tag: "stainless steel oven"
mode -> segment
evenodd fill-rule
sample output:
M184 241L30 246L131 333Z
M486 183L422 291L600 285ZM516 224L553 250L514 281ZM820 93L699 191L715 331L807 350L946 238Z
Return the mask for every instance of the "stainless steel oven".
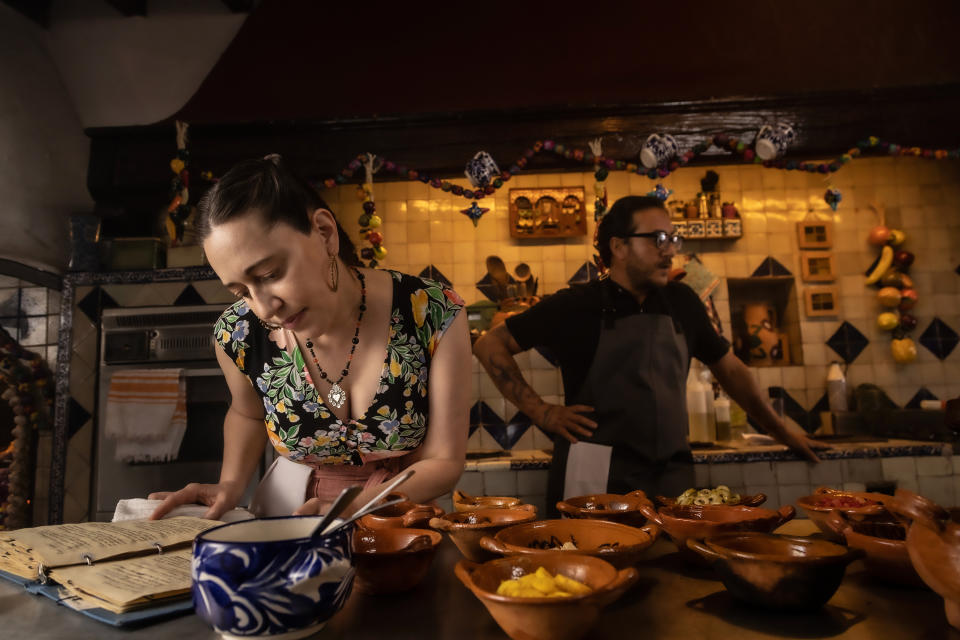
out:
M96 520L108 520L112 517L117 501L124 498L145 497L151 492L177 489L189 482L216 482L219 476L223 445L223 420L230 403L230 393L216 358L212 327L222 311L223 306L190 306L113 309L104 311L102 315L97 442L95 447L94 516ZM176 460L162 463L130 463L115 459L116 441L103 437L105 411L110 382L114 373L125 369L166 368L183 368L186 382L187 426ZM261 465L244 498L248 500L265 467ZM263 464L272 460L272 450L268 447Z

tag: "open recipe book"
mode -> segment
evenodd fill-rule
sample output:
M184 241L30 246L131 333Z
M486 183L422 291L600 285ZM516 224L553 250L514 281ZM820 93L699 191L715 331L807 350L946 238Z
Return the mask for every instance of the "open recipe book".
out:
M194 517L175 517L156 521L140 520L107 523L97 522L44 526L11 531L0 531L0 571L16 577L27 587L29 582L57 583L62 590L58 599L78 610L98 608L118 615L189 599L191 580L192 541L199 533L223 523Z

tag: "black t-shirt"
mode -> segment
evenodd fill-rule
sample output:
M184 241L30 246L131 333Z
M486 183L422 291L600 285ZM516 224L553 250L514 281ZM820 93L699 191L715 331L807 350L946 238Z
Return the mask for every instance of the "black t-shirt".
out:
M618 318L638 313L670 314L682 330L690 355L709 365L720 359L729 350L729 343L716 333L701 300L691 288L679 282L670 282L664 287L652 290L641 305L633 295L609 278L605 278L561 290L522 313L506 319L506 327L523 350L541 346L547 349L559 360L567 402L571 402L584 382L598 345L603 317L603 288L607 289L613 317Z

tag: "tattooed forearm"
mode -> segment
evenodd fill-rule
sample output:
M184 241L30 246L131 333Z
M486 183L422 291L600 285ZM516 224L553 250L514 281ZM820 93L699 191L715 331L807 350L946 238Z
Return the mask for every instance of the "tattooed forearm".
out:
M540 397L525 380L511 352L509 341L513 339L499 327L488 333L477 341L474 350L476 356L504 397L518 407L521 411L534 418L544 404Z

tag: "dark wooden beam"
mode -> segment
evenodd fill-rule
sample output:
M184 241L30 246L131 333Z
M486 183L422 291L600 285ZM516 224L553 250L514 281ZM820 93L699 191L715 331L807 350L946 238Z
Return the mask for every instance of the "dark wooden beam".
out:
M750 141L763 124L778 121L791 122L799 135L788 156L795 159L833 158L871 134L908 146L955 148L960 145L960 131L955 126L955 114L960 112L960 84L935 87L823 94L774 98L742 99L553 110L520 110L394 118L193 126L190 130L191 162L195 173L208 170L219 175L239 160L274 152L282 154L303 176L315 180L334 176L358 153L369 151L436 177L462 177L465 163L480 149L490 152L504 170L535 140L549 138L569 146L585 148L590 140L602 136L606 156L635 162L645 137L654 132L672 133L684 150L721 131ZM170 123L142 127L92 129L88 188L101 209L112 208L118 214L105 222L104 234L149 234L165 203L170 177L168 163L174 152L174 125ZM526 171L583 171L586 165L543 153L530 161ZM698 160L702 165L740 161L738 156L717 153ZM378 175L378 180L399 179L395 176Z
M256 0L221 0L224 5L233 13L247 13L251 12L257 3Z
M34 22L44 29L48 28L50 24L50 10L51 0L2 0L3 3L9 6Z
M106 0L106 2L118 12L125 17L142 16L147 16L147 0Z

